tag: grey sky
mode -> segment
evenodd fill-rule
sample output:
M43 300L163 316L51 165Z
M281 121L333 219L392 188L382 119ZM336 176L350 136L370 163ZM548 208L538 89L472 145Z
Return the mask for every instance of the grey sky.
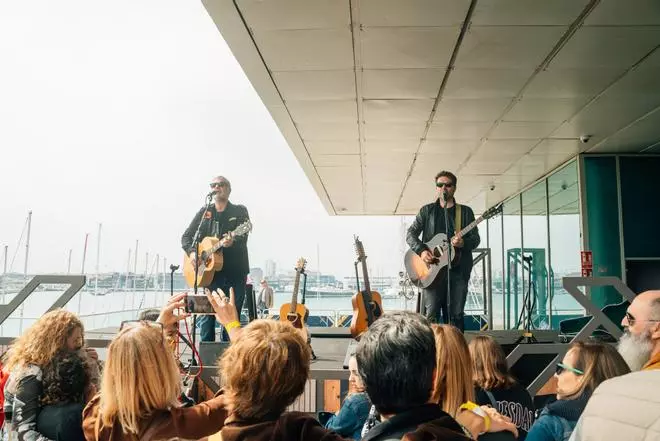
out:
M181 260L180 235L203 200L211 177L220 173L233 181L232 200L248 206L255 226L250 239L251 264L257 266L272 256L280 267L293 267L299 254L308 257L310 270L317 268L316 243L320 244L322 271L340 275L352 273L352 233L361 234L374 271L393 273L400 269L399 218L340 218L328 216L274 123L199 1L123 1L112 2L66 1L0 2L0 183L0 245L10 245L10 261L29 209L34 210L30 272L65 272L68 249L73 248L73 268L79 271L85 231L91 233L86 269L94 270L97 222L103 222L101 270L124 270L129 249L140 238L139 268L144 269L145 251L167 257L169 262ZM24 250L20 250L12 269L22 271Z
M250 239L251 265L261 267L266 259L273 258L280 268L293 268L299 255L307 257L312 271L318 268L316 250L319 243L322 271L339 275L352 275L353 234L361 235L373 274L394 275L401 269L402 235L399 217L329 217L274 123L199 1L191 0L158 0L98 2L86 0L49 1L37 0L28 2L0 1L0 245L9 245L12 259L28 210L34 210L30 272L65 272L68 249L73 248L73 269L79 272L85 232L91 233L86 268L92 272L95 264L97 223L103 222L101 271L125 270L128 250L140 239L139 271L144 271L145 252L167 258L169 262L181 262L180 235L203 200L211 177L221 173L233 182L232 201L247 205L255 227ZM571 263L559 262L569 268L578 257L579 246L566 248ZM20 249L12 270L22 272L24 253Z

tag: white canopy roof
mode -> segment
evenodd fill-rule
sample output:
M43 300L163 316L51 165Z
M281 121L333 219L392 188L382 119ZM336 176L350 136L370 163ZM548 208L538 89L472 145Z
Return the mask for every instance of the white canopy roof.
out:
M203 3L272 116L329 213L357 215L413 214L434 196L433 176L442 169L454 171L459 179L457 198L479 211L515 193L581 152L660 152L660 0L203 0ZM587 144L578 140L583 134L591 137Z

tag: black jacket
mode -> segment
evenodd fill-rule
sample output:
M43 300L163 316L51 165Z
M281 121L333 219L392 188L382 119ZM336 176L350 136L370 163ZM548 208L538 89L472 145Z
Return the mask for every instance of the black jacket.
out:
M226 233L232 231L249 219L248 209L242 205L235 205L229 202L223 212L218 212L213 205L207 211L205 206L199 210L182 236L182 248L188 254L193 251L194 236L200 221L204 217L200 232L200 240L209 236L221 237ZM233 279L247 276L249 272L249 263L247 247L247 234L240 236L236 236L232 246L223 249L224 261L223 269L219 272Z
M436 404L426 404L396 415L371 428L362 439L362 441L372 441L401 440L405 434L418 431L412 439L419 439L439 441L466 441L470 439L465 435L461 427L450 415L446 413Z
M425 243L431 240L436 234L445 233L444 209L441 208L438 199L434 202L426 205L422 207L408 230L406 239L408 244L413 251L419 255L427 248ZM478 228L475 228L463 237L464 242L459 263L456 269L466 276L470 275L473 265L472 250L476 249L480 242ZM459 231L475 220L474 213L470 207L462 205L461 222L460 228L456 229L454 225L455 221L455 216L456 204L448 210L449 232L452 237L457 229ZM418 237L422 234L421 239Z

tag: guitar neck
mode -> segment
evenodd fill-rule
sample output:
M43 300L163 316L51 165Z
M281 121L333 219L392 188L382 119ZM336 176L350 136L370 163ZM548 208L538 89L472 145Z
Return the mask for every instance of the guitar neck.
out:
M462 237L473 229L480 223L484 220L484 216L479 216L479 217L462 229L457 233L456 232L456 236Z
M296 275L295 277L293 290L291 304L291 312L295 312L297 304L297 297L299 289L300 280L301 272L298 270L296 270Z
M366 261L366 257L365 255L362 259L362 267L364 283L365 293L366 291L367 295L370 294L371 290L370 289L370 285L368 273Z

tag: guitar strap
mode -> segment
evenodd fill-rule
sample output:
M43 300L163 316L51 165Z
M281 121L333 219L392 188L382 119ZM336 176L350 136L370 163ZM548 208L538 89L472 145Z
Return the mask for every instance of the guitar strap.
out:
M462 229L462 223L461 225L462 219L462 205L458 204L456 204L455 216L454 231L454 235Z

